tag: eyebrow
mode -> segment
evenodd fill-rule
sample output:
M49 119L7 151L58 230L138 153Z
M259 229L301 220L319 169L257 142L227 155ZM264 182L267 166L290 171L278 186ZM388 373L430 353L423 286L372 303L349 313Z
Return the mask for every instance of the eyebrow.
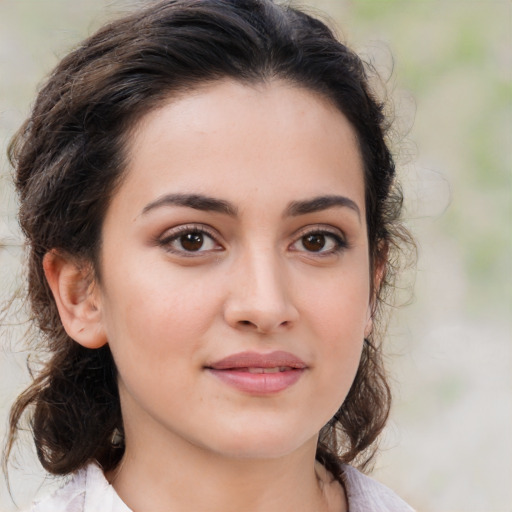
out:
M238 209L234 205L227 201L199 194L166 194L153 201L144 207L142 214L163 206L181 206L203 211L211 211L221 213L233 217L238 216ZM317 212L336 207L341 207L348 208L354 211L361 221L361 212L357 204L351 199L347 197L338 195L325 195L306 200L294 201L289 204L284 213L284 217L289 216L294 217Z
M316 197L308 200L294 201L290 203L284 215L293 216L297 216L316 212L336 207L342 207L352 209L356 214L361 222L361 211L357 204L351 199L347 197L338 195L327 195L325 196Z
M238 211L236 207L227 201L198 194L167 194L158 198L144 207L141 214L145 214L153 209L165 206L182 206L203 211L211 211L225 214L230 216L237 217Z

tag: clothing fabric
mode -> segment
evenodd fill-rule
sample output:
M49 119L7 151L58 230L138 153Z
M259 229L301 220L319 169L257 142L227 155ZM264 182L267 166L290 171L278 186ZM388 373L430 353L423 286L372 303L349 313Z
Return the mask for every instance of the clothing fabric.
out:
M384 485L372 478L360 472L356 469L348 465L343 465L341 474L342 482L347 497L348 505L348 512L414 512L414 510L393 491Z
M109 484L100 468L96 464L91 464L84 469L80 471L67 483L53 494L38 502L34 503L27 512L132 512L117 494L113 487ZM356 469L347 465L342 465L342 481L348 501L349 512L414 512L412 508L387 487L373 479L361 473Z

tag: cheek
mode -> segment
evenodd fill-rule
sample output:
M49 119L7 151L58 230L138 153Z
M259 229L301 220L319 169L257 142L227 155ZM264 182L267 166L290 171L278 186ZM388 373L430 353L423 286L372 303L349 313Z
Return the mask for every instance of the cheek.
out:
M363 265L357 265L351 266L347 265L347 270L323 278L321 282L313 281L315 285L311 285L311 278L309 283L303 283L302 289L306 291L302 292L301 307L319 332L319 339L329 340L329 344L337 346L340 340L359 339L364 337L364 332L368 319L370 309L369 302L370 288L367 268Z
M334 412L341 404L349 390L358 368L364 340L365 330L368 321L369 307L369 285L366 270L362 265L360 271L357 267L353 268L353 272L341 273L324 282L322 286L310 288L306 298L309 306L309 321L313 331L313 337L316 341L314 349L318 363L322 365L322 385L325 396L329 396Z
M191 280L187 272L176 272L169 276L169 267L165 271L153 265L154 268L139 272L126 272L123 279L119 274L110 280L111 285L105 298L105 326L108 339L115 357L120 360L135 365L140 365L142 361L151 361L159 364L171 361L186 360L198 347L201 337L208 329L218 311L219 298L215 288L203 286L204 280Z

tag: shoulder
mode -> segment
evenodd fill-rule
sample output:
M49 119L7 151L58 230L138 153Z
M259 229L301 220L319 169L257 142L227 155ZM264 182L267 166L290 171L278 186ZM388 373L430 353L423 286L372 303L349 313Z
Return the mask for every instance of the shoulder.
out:
M350 512L415 512L412 508L400 498L389 488L370 477L365 475L349 465L342 465L341 478L347 497Z
M128 508L119 498L112 487L106 479L101 469L96 464L90 464L85 468L76 473L65 485L52 494L41 500L34 503L26 512L96 512L100 510L107 512L131 512Z
M82 512L84 503L86 478L86 470L82 470L77 473L65 484L51 494L33 503L31 507L24 512Z

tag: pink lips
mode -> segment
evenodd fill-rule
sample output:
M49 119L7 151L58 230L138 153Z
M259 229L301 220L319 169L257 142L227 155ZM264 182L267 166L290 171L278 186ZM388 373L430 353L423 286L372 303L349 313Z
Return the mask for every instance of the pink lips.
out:
M225 383L247 393L264 395L280 392L291 386L299 380L307 366L303 361L292 354L282 351L276 351L269 353L245 352L234 354L206 366L207 370Z

